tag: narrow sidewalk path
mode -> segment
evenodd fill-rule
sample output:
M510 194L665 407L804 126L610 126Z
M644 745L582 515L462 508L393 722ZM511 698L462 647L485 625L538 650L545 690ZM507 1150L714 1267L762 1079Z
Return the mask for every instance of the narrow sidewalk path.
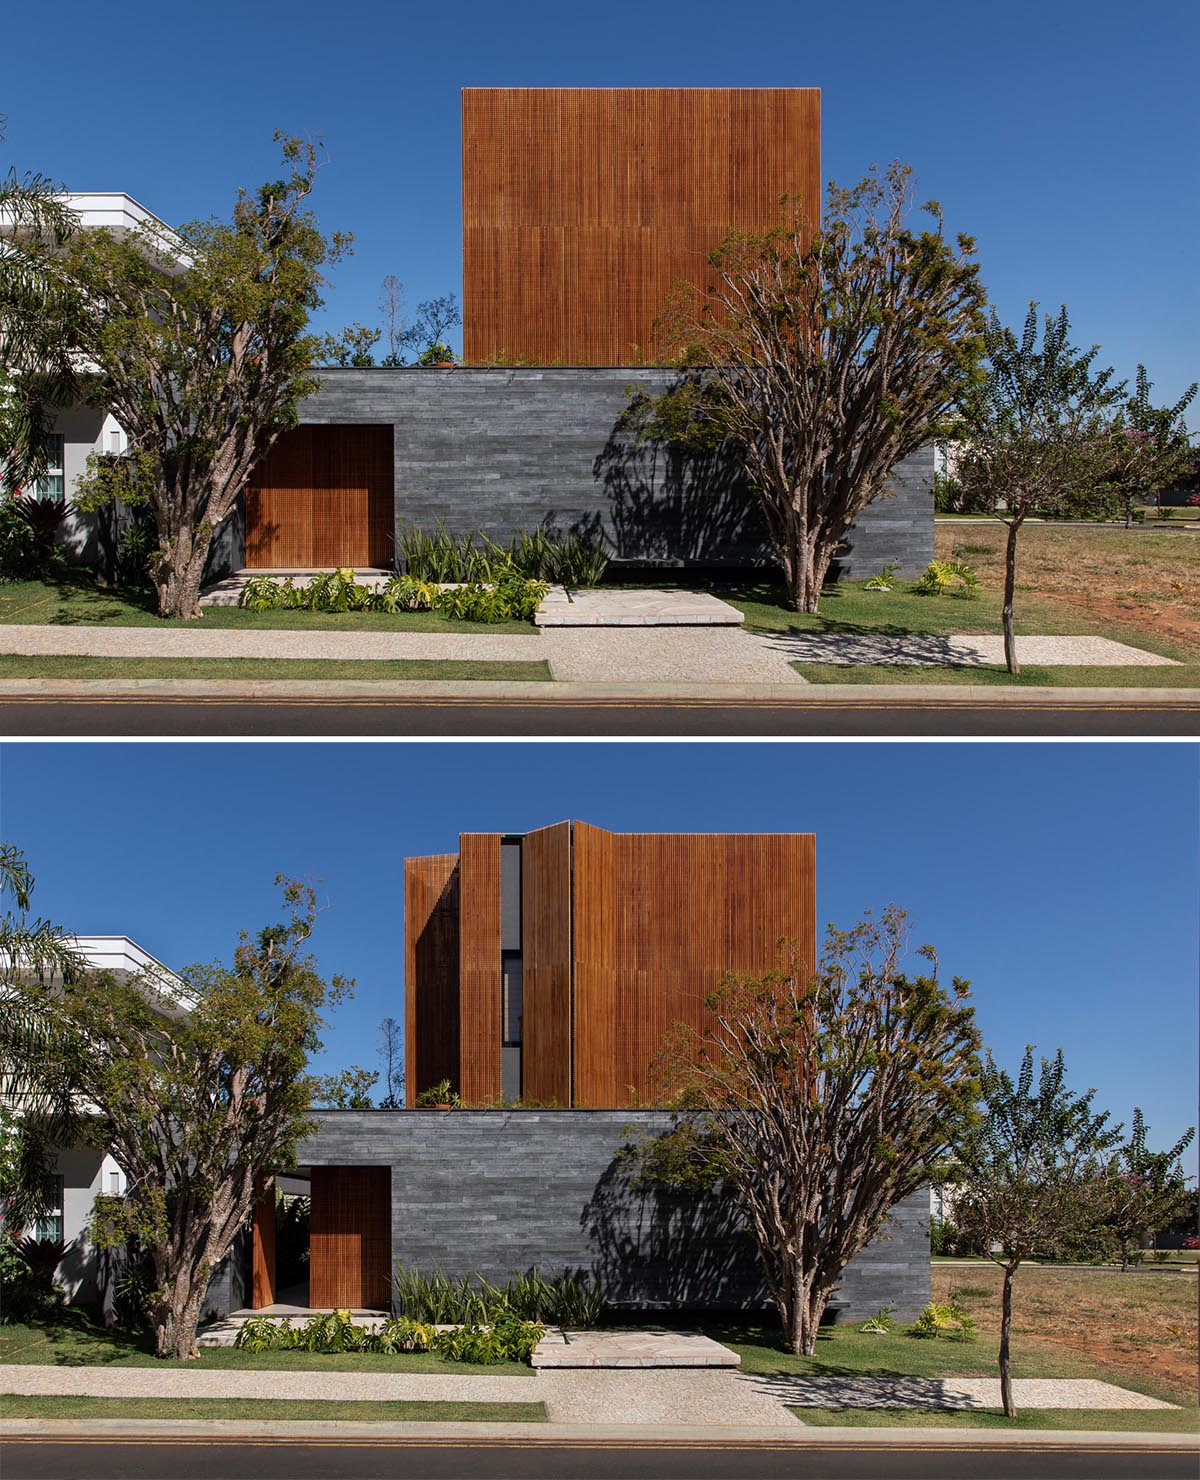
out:
M888 1379L865 1376L832 1377L768 1375L749 1375L739 1378L764 1396L772 1396L781 1404L804 1407L824 1407L953 1410L1001 1407L999 1378L937 1378L903 1377ZM1018 1409L1175 1410L1179 1406L1097 1379L1013 1379L1013 1399Z
M566 1370L538 1371L529 1377L437 1374L164 1368L118 1368L0 1365L0 1390L10 1394L141 1398L266 1398L290 1400L544 1402L551 1422L589 1424L786 1426L800 1422L781 1405L783 1401L740 1382L731 1371L716 1369Z

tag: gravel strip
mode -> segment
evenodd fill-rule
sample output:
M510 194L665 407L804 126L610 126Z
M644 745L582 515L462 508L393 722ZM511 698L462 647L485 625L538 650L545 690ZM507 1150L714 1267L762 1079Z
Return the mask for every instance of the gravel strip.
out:
M805 1407L885 1408L950 1410L1000 1407L1000 1380L991 1378L911 1378L883 1379L868 1377L837 1378L761 1375L740 1375L733 1379L782 1404ZM1173 1409L1176 1405L1096 1379L1014 1379L1013 1397L1018 1409Z

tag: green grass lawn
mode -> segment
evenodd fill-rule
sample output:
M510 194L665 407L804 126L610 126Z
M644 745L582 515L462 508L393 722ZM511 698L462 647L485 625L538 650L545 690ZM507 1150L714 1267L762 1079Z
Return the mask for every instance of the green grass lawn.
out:
M259 681L380 680L549 682L552 676L546 660L517 661L460 659L318 660L279 658L107 658L77 655L0 655L0 678L129 679L235 679Z
M1200 1413L1196 1410L1135 1410L1037 1409L1019 1410L1015 1419L1007 1419L999 1408L947 1411L900 1409L839 1409L798 1407L790 1410L805 1423L817 1427L993 1429L998 1430L1087 1430L1182 1433L1200 1432Z
M243 1399L106 1398L91 1397L0 1395L0 1419L91 1419L102 1418L203 1420L399 1422L498 1422L543 1423L548 1420L543 1402L395 1401Z
M99 590L85 572L68 571L54 578L0 584L0 623L20 624L193 627L198 629L355 631L368 632L439 632L460 634L537 634L531 622L511 621L489 624L458 621L433 612L324 614L295 611L254 612L230 607L206 607L198 623L157 617L151 593Z
M887 684L1028 687L1200 688L1200 665L1185 664L1177 667L1025 666L1015 678L1002 665L978 665L959 667L934 665L882 664L877 665L792 662L791 666L808 681L817 684Z
M91 1324L84 1317L69 1317L60 1323L0 1325L0 1364L139 1367L185 1367L189 1370L304 1371L342 1371L492 1375L533 1377L533 1368L523 1363L477 1364L447 1361L433 1353L410 1353L392 1356L378 1353L352 1353L332 1355L294 1351L249 1352L231 1348L201 1348L197 1359L187 1363L153 1357L150 1334L113 1331Z

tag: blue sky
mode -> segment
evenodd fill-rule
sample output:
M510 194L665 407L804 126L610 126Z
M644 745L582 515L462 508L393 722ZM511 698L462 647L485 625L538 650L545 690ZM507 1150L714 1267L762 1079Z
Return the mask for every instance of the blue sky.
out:
M313 944L324 971L357 977L357 996L339 1010L322 1067L373 1062L378 1021L403 1016L402 898L405 855L455 850L460 830L525 830L573 815L616 830L809 830L817 834L818 920L846 925L893 900L909 909L915 940L937 946L944 972L972 979L981 1029L1000 1060L1014 1065L1027 1041L1048 1052L1062 1044L1074 1085L1099 1089L1098 1101L1124 1121L1139 1103L1156 1133L1173 1135L1197 1118L1198 749L1192 744L547 744L210 744L5 744L0 747L0 834L24 848L37 876L37 910L82 933L127 933L170 966L230 955L238 930L276 919L275 872L318 878L325 909Z
M374 318L382 276L393 272L407 284L409 303L460 287L459 90L464 85L816 85L824 90L824 174L845 183L857 179L868 164L900 157L917 167L922 195L942 200L950 227L975 233L993 300L1004 319L1020 319L1029 300L1069 306L1079 341L1098 344L1123 377L1142 359L1164 399L1197 377L1200 305L1194 246L1200 235L1194 80L1200 8L1175 0L1134 11L1109 0L1016 1L986 8L934 0L915 8L877 0L842 6L798 0L611 0L583 7L542 0L436 5L355 0L339 5L298 0L286 6L231 0L175 7L130 0L103 14L79 0L61 0L52 13L21 6L4 22L7 65L0 109L9 119L2 157L62 179L73 190L126 190L171 223L228 211L234 188L275 176L272 130L323 134L331 156L315 200L325 225L355 231L356 255L337 270L325 327Z

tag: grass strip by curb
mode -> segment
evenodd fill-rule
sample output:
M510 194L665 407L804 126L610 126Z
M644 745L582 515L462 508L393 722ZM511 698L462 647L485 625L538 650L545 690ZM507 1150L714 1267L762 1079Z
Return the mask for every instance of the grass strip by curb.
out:
M1002 665L974 665L957 667L944 665L810 663L797 661L789 666L813 684L885 685L889 684L1009 686L1016 687L1086 687L1200 689L1200 666L1023 666L1020 676L1013 678Z
M332 660L279 658L123 658L76 655L0 655L0 678L231 679L267 681L378 680L551 682L550 668L545 660L365 659Z
M923 1409L845 1409L793 1406L789 1410L809 1426L820 1427L989 1429L994 1430L1091 1430L1178 1433L1200 1432L1200 1412L1195 1409L1172 1410L1019 1409L1016 1419L1007 1419L1000 1408L946 1411Z
M548 1420L543 1402L494 1402L397 1400L390 1401L193 1398L108 1398L59 1395L52 1396L0 1395L0 1419L49 1419L132 1418L194 1420L265 1420L380 1422L497 1422L544 1423Z

